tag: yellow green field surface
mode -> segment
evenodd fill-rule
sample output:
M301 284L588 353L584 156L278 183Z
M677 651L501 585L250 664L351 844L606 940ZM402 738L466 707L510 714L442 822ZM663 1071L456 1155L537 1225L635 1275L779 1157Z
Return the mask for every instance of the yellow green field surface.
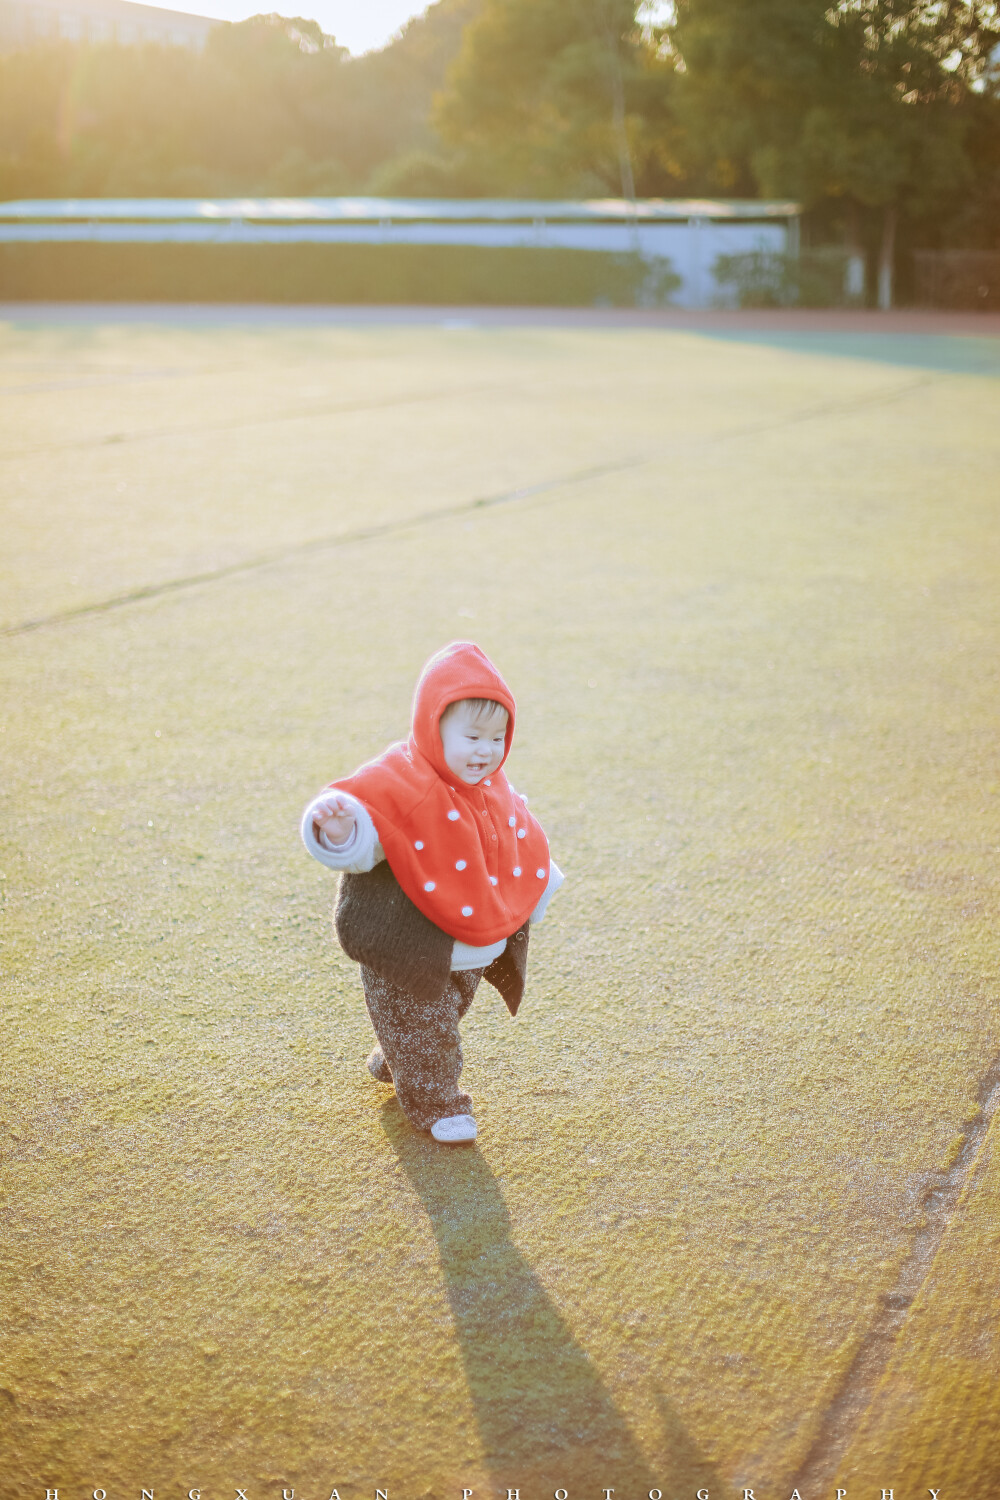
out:
M1000 345L985 338L828 336L467 318L37 315L26 309L0 324L4 1054L0 1104L0 1494L4 1500L141 1500L235 1500L376 1500L590 1497L754 1500L895 1498L994 1500L1000 1493L997 1386L998 765ZM372 1040L357 976L329 931L337 879L305 855L297 821L310 795L407 731L411 689L424 659L454 638L474 639L497 661L519 701L511 780L529 796L567 880L531 939L528 992L516 1021L484 984L464 1025L465 1073L480 1129L475 1147L447 1148L414 1131L363 1065Z
M945 1494L992 1496L1000 1492L1000 1463L996 1452L1000 1421L1000 1296L997 1269L1000 1259L1000 1164L997 1159L997 1121L994 1116L987 1140L970 1176L969 1191L914 1304L905 1338L900 1340L872 1404L854 1438L841 1483L878 1474L930 1473Z

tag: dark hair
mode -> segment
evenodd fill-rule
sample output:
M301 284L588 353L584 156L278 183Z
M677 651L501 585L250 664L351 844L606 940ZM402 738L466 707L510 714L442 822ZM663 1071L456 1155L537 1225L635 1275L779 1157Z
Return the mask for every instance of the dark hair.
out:
M509 713L505 706L496 700L481 698L466 698L450 703L441 716L442 721L451 713L460 708L470 711L473 717L488 719L495 717L498 712L503 712L509 719Z

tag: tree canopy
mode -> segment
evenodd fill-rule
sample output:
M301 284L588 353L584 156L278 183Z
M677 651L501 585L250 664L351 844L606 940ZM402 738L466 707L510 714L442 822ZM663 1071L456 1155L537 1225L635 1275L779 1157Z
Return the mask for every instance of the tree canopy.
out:
M875 211L880 221L881 300L889 302L895 232L901 213L912 220L957 213L977 188L976 135L983 125L982 94L990 85L990 58L1000 39L1000 23L993 0L835 0L764 0L750 8L739 0L679 0L671 40L687 80L677 102L690 152L714 181L749 186L765 196L793 196L808 206L840 204L849 241L858 241L860 212ZM990 113L994 132L999 122L995 109Z
M365 190L375 172L405 154L441 149L429 123L431 100L459 46L463 26L476 9L476 0L439 0L383 51L354 59L311 20L269 14L213 28L203 52L154 44L126 46L55 41L0 56L0 196L260 193L333 194Z
M445 91L437 99L432 118L444 141L461 156L470 171L502 192L585 196L633 192L635 171L654 152L655 118L662 115L672 76L636 23L635 0L486 0L467 27Z

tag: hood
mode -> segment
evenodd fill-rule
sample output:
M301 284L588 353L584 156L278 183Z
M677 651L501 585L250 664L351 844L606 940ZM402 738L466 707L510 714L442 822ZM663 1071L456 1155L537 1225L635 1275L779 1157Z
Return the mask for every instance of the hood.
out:
M438 651L426 664L417 683L413 700L410 741L439 775L450 783L455 779L445 761L439 728L441 716L449 705L459 700L482 698L499 702L508 712L503 765L509 754L513 738L515 717L514 699L502 677L482 650L472 642L455 641Z

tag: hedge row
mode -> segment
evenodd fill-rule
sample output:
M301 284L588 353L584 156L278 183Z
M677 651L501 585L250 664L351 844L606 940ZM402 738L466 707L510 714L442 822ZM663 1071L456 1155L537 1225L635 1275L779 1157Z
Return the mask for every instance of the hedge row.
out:
M0 246L0 300L364 303L423 303L445 305L657 305L666 301L679 279L665 267L653 268L637 256L565 249L410 245L288 244L9 243Z

